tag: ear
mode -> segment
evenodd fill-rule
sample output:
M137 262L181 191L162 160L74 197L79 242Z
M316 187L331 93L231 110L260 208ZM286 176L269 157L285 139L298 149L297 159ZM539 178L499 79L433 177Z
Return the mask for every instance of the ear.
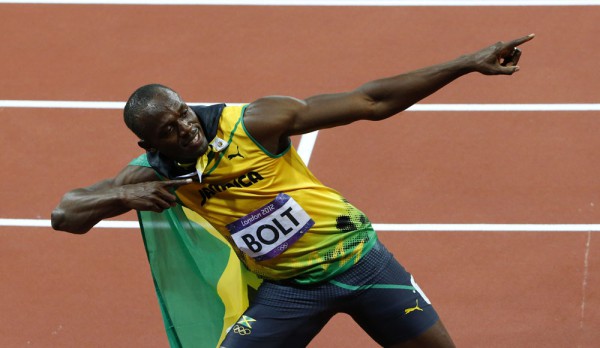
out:
M145 140L139 140L138 142L138 146L145 150L149 152L156 152L156 149L152 148Z

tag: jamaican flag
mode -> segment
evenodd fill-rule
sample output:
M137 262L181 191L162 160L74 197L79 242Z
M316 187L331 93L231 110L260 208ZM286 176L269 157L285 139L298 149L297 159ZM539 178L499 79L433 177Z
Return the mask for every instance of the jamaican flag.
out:
M138 216L160 307L169 342L172 347L217 347L224 338L227 329L233 325L248 305L248 297L260 284L261 280L245 268L224 238L207 222L199 215L180 204L161 213L139 211ZM149 166L144 155L133 161L131 165Z

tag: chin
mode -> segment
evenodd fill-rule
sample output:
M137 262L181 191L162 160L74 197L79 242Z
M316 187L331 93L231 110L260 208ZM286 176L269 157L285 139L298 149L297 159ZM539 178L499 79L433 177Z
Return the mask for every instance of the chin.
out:
M185 151L184 157L186 157L187 161L187 162L194 161L195 161L200 157L205 154L208 148L207 144L206 145L201 146L196 150Z

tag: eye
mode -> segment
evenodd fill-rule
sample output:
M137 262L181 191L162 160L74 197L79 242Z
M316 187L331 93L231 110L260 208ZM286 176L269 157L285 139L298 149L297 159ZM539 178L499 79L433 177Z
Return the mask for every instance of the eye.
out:
M160 134L160 137L163 138L167 137L174 131L174 127L171 125L164 127Z
M190 108L186 107L182 110L181 115L181 117L187 117L189 114L189 109Z

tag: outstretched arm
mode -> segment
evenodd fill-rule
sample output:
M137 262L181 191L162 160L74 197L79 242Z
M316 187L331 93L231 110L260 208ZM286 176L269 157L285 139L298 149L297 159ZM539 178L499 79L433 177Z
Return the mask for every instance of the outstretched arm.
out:
M517 47L532 39L535 35L531 34L508 42L500 42L473 53L464 55L450 61L399 75L369 82L350 92L334 94L320 95L301 100L288 97L267 97L258 100L249 105L246 111L244 121L249 132L270 151L278 152L287 146L287 137L312 131L347 124L359 120L383 120L404 110L465 74L477 72L487 75L510 75L519 70L518 64L521 52Z
M116 177L104 180L88 187L76 189L66 193L59 204L53 211L51 215L51 222L54 229L80 234L86 233L101 220L123 214L133 209L160 212L176 204L176 197L169 190L190 182L190 180L180 180L160 181L153 169L147 167L127 166Z

